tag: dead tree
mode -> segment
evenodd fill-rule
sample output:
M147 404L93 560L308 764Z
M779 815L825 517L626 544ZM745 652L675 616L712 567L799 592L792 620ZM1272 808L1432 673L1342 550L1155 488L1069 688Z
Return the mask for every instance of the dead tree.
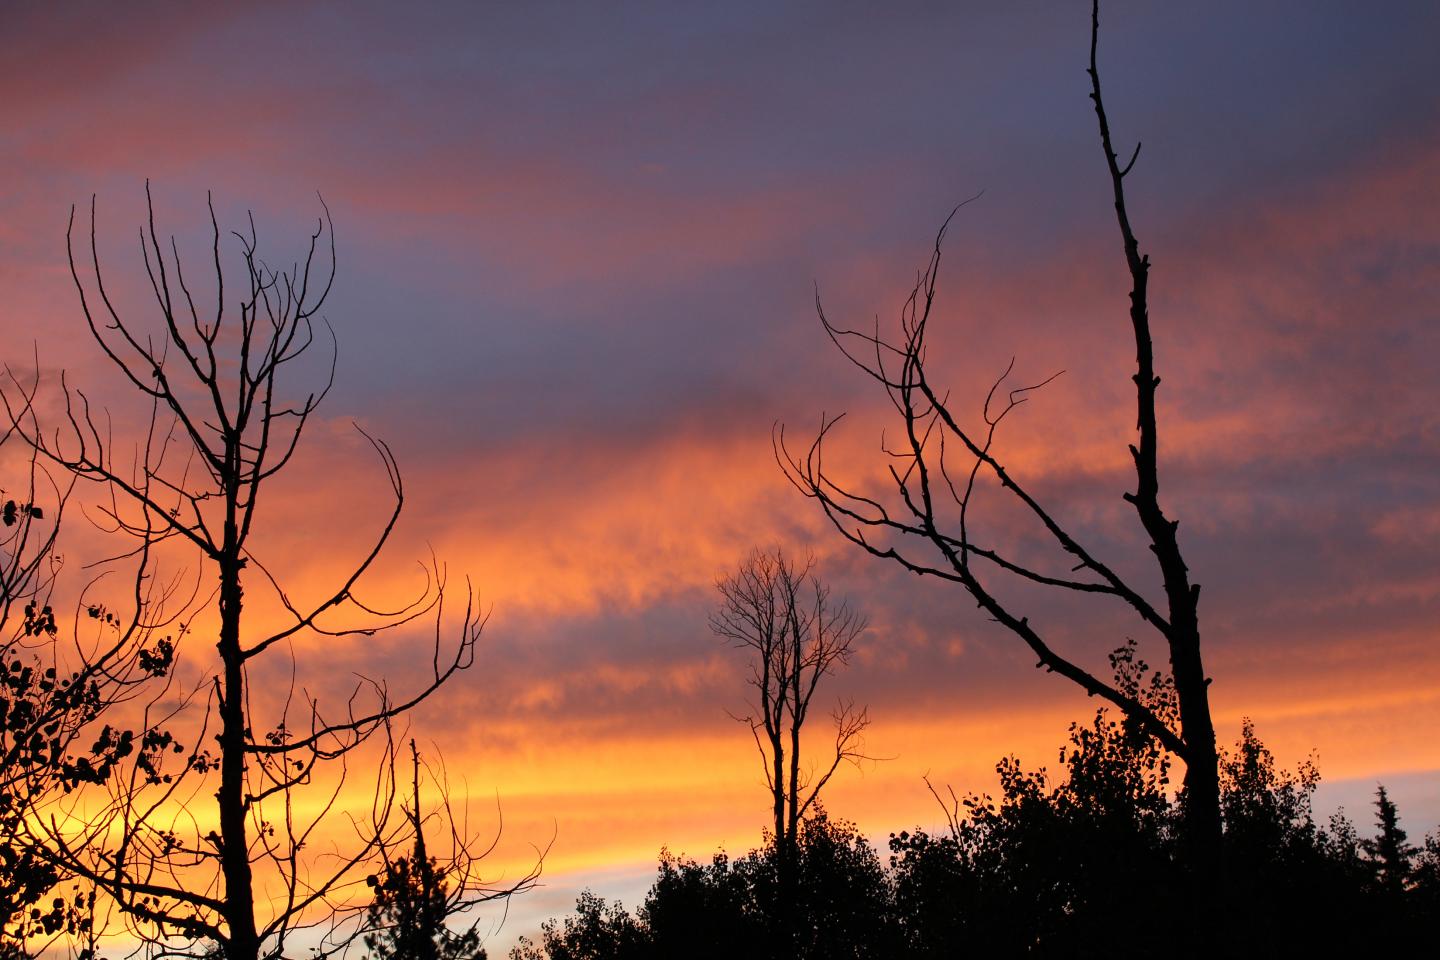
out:
M721 603L710 619L712 631L749 653L749 682L754 694L750 715L735 717L749 727L759 753L771 799L774 839L782 868L794 863L800 824L842 762L864 760L862 735L869 722L867 710L846 702L838 703L832 714L834 739L818 766L802 763L802 735L820 680L850 662L854 641L865 630L865 620L845 602L833 602L829 589L815 574L813 557L795 565L778 548L772 552L753 551L734 573L716 581Z
M901 442L881 445L889 460L889 493L858 490L829 472L821 454L840 417L824 418L817 436L803 453L786 448L783 428L776 432L776 456L787 475L807 497L815 499L839 533L874 556L895 562L911 572L952 582L965 589L983 611L1024 643L1043 668L1114 704L1185 764L1184 799L1192 862L1201 885L1213 887L1221 832L1215 737L1201 652L1198 609L1199 585L1192 583L1179 544L1176 525L1160 505L1155 363L1148 309L1149 257L1141 253L1129 219L1124 186L1140 147L1122 167L1113 146L1096 64L1098 3L1093 11L1088 75L1131 287L1129 317L1136 353L1137 440L1130 448L1136 475L1136 489L1123 495L1135 510L1164 599L1156 604L1146 594L1150 586L1127 579L1078 538L996 454L994 445L999 424L1041 384L1005 389L1009 369L985 395L980 426L969 426L952 405L950 392L929 378L927 336L937 287L943 238L950 219L942 226L927 265L901 310L898 335L841 328L827 318L817 294L816 304L825 332L846 357L884 389L895 411ZM1178 725L1168 724L1145 703L1104 680L1052 646L1045 626L1019 609L1006 589L1016 583L1121 603L1166 646L1178 704ZM1037 563L1018 542L1005 546L977 538L973 508L986 485L1028 517L1054 552L1050 564Z
M296 930L331 921L382 844L394 845L405 818L395 816L392 723L472 663L484 618L467 583L458 634L447 641L443 627L446 587L443 568L432 562L423 589L407 604L385 610L356 592L396 526L405 499L401 473L387 444L366 434L393 495L388 506L374 512L375 536L329 592L309 605L292 598L252 545L252 533L262 522L267 483L290 463L312 414L334 382L333 332L318 315L334 281L336 261L328 210L315 227L302 256L287 269L271 269L261 257L253 217L238 240L238 272L222 268L222 232L210 205L212 289L200 290L184 269L176 240L160 243L147 183L148 221L139 233L142 257L157 316L147 325L121 313L101 271L92 198L86 271L69 242L71 270L89 330L104 355L148 405L147 424L133 449L114 442L109 419L63 379L66 416L61 429L24 431L39 454L103 492L98 514L118 537L131 537L147 578L159 578L159 554L197 556L197 582L213 584L182 615L184 625L208 614L216 624L213 651L186 644L192 682L172 721L190 720L187 752L146 776L116 776L103 810L79 806L71 820L53 817L41 827L63 868L97 885L129 919L135 932L170 955L222 954L229 960L279 957ZM397 695L383 678L361 678L336 709L322 709L319 697L293 681L278 703L248 680L259 664L295 676L294 641L331 642L344 637L371 637L406 626L427 634L428 675L413 690ZM313 857L326 828L342 819L341 796L353 754L366 743L383 757L367 822L350 850ZM320 337L330 340L317 388L296 390L292 381ZM266 590L284 622L259 625L244 616L248 591Z

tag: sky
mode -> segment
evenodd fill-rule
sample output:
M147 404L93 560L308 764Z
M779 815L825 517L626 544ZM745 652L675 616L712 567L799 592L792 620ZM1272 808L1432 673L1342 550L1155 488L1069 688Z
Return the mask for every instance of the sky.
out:
M918 580L845 544L778 470L771 426L808 438L825 413L849 412L835 451L859 485L882 483L885 400L823 337L813 300L845 325L894 319L949 210L971 195L947 234L931 351L956 407L978 414L989 384L1013 358L1022 381L1065 373L1007 421L1000 453L1108 559L1157 590L1125 503L1134 413L1125 269L1086 84L1086 3L732 3L7 5L0 14L0 310L6 363L65 370L118 412L133 404L88 340L64 258L67 215L96 195L101 252L128 311L145 316L135 239L150 179L160 231L204 264L208 190L227 229L251 212L276 263L296 258L324 202L333 216L339 274L325 312L338 340L338 379L261 525L260 545L297 594L322 590L382 515L386 483L354 424L389 442L405 474L405 516L372 582L378 594L411 588L432 548L457 584L468 575L491 612L476 665L414 716L411 731L473 800L475 824L505 820L492 874L514 878L550 843L542 889L514 902L494 949L567 907L582 886L636 903L662 846L699 857L758 845L767 799L747 732L726 715L744 710L744 657L709 633L716 581L756 546L813 551L823 577L869 618L854 665L828 685L870 708L869 763L836 776L825 805L873 835L942 821L921 777L965 791L993 790L1000 756L1051 766L1068 724L1096 706L1034 661L950 585ZM1201 593L1202 634L1220 740L1233 743L1246 716L1286 767L1317 755L1323 808L1342 805L1365 827L1375 783L1386 783L1413 838L1440 823L1440 231L1440 76L1432 58L1440 11L1431 3L1114 3L1102 11L1101 73L1117 144L1145 144L1127 187L1134 228L1153 262L1150 302L1160 386L1161 494ZM1060 646L1093 670L1138 627L1124 611L1029 600ZM296 649L317 686L357 671L412 678L421 635Z

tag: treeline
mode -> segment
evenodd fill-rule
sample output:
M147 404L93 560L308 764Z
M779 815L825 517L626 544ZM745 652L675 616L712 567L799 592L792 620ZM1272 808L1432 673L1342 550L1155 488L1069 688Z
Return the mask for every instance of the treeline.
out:
M1025 767L1013 756L999 762L1000 794L948 799L948 828L894 832L882 852L851 824L818 811L803 822L790 890L773 840L737 859L720 852L705 863L662 850L655 881L637 911L585 891L570 915L545 922L538 940L522 938L510 960L655 960L673 957L759 958L1146 957L1186 950L1175 938L1192 908L1184 873L1182 801L1167 790L1170 757L1102 708L1089 724L1074 724L1059 757L1062 775ZM1320 774L1311 761L1283 771L1247 721L1240 739L1222 758L1224 884L1209 918L1222 957L1377 956L1384 950L1411 950L1431 942L1440 913L1440 833L1411 845L1383 785L1376 792L1374 833L1365 839L1343 812L1319 824L1311 805Z

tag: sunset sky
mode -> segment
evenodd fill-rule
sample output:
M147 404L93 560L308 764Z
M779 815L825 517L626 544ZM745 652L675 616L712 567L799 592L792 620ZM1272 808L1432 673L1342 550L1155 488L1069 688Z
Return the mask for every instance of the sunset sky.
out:
M473 797L473 823L491 824L497 795L506 820L492 875L515 876L554 835L542 890L516 901L491 955L570 904L581 886L637 903L661 846L700 857L758 845L768 799L747 732L725 714L744 711L744 657L709 633L716 581L756 545L813 550L823 576L870 619L856 662L831 688L870 707L869 764L837 775L825 805L875 836L941 820L921 776L963 791L994 790L993 763L1008 753L1051 767L1070 720L1088 718L1096 705L1034 660L953 586L918 580L845 544L775 466L771 424L808 439L824 413L850 412L835 449L859 485L882 483L885 398L830 346L813 311L817 286L831 319L852 325L894 318L948 211L970 195L948 233L931 351L957 409L974 413L1012 356L1022 382L1066 372L1008 420L999 451L1066 521L1158 593L1127 504L1134 398L1125 268L1087 88L1088 3L10 4L0 14L0 320L7 363L65 370L118 410L133 403L89 343L64 257L68 210L97 194L102 254L135 317L145 316L136 235L150 178L159 226L204 267L207 189L226 228L254 212L264 250L283 263L296 257L325 200L334 218L340 273L325 312L339 340L338 378L258 536L298 594L322 588L383 516L385 478L351 423L389 441L406 477L407 510L372 589L404 590L431 549L493 607L477 665L413 718L412 731ZM1440 6L1297 2L1105 5L1100 66L1117 145L1145 144L1127 188L1136 232L1152 259L1151 311L1160 377L1161 494L1202 594L1202 632L1221 742L1233 743L1246 716L1285 767L1317 752L1324 813L1342 803L1366 832L1375 782L1389 786L1413 840L1440 823L1440 73L1434 61ZM1034 603L1061 648L1094 670L1141 625L1123 609ZM409 677L424 635L298 651L302 676L335 667Z

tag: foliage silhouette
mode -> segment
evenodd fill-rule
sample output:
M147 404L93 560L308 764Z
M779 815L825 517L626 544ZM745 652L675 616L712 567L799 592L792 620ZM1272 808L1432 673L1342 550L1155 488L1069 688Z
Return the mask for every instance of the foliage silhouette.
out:
M565 917L562 924L547 920L542 928L541 943L537 945L526 937L521 937L519 945L511 951L511 960L604 960L647 957L651 956L648 938L640 925L619 903L609 903L587 890L577 899L575 916Z
M707 958L753 957L762 960L793 957L882 958L898 956L899 943L885 870L874 849L850 822L833 821L818 807L801 824L793 867L794 892L783 915L777 909L777 888L781 881L781 852L770 835L764 847L736 860L718 853L706 864L662 851L657 878L636 915L587 891L577 900L576 912L560 921L546 921L538 944L526 938L511 953L512 960L646 960L680 956Z
M1015 756L997 763L1001 794L951 798L946 810L949 836L904 832L890 836L892 882L909 953L921 957L949 956L958 942L977 951L999 955L1115 956L1127 949L1114 932L1121 929L1141 943L1165 936L1178 895L1173 888L1176 808L1166 791L1170 758L1143 729L1100 708L1089 725L1074 723L1058 758L1066 773L1057 783L1044 768L1027 771ZM1135 658L1133 643L1112 655L1117 687L1145 701L1162 717L1174 711L1173 695L1162 673L1147 674L1147 664Z
M77 789L104 784L125 765L148 782L163 782L163 755L184 749L160 724L137 723L129 704L169 688L174 646L167 624L122 615L93 598L105 588L103 573L80 589L73 619L57 616L56 586L64 565L60 545L61 524L75 486L73 477L60 481L47 470L32 445L24 458L4 458L14 470L0 484L0 946L18 956L42 951L63 935L79 957L91 957L98 934L93 886L76 879L37 833L36 824L65 813ZM27 383L7 366L8 388L4 395L9 424L0 435L0 449L20 441L35 427L34 403L39 377ZM142 558L127 571L110 569L112 593L137 595L145 590Z

